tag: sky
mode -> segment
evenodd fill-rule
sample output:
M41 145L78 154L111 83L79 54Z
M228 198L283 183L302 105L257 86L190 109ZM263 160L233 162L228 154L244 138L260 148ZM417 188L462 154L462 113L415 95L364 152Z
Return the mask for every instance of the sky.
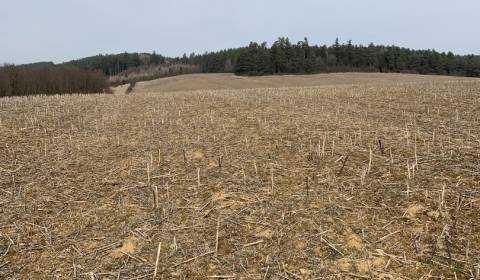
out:
M395 45L418 49L434 49L438 51L451 51L461 54L480 54L480 43L478 13L480 9L480 1L472 0L315 0L170 0L2 0L0 12L0 63L8 62L18 64L44 61L63 62L78 58L99 54L127 52L153 52L167 56L205 52L248 45L252 41L273 43L278 37L285 36L296 42L307 36L311 44L332 44L337 36L342 43L351 40L356 44L374 44Z

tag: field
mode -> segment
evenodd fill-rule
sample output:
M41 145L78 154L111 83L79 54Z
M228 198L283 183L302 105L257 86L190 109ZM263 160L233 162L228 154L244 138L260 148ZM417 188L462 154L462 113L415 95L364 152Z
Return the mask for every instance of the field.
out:
M264 88L293 87L305 87L324 86L343 85L381 83L416 82L428 82L433 80L438 81L442 80L447 81L452 79L451 77L441 76L436 77L421 75L393 74L363 73L333 73L329 74L305 75L262 76L256 77L237 76L230 74L192 74L172 77L150 81L142 82L137 83L133 92L140 93L175 91L198 90L241 89Z
M480 279L480 79L390 74L351 74L247 78L222 75L176 77L137 84L132 94L45 96L0 99L0 279Z

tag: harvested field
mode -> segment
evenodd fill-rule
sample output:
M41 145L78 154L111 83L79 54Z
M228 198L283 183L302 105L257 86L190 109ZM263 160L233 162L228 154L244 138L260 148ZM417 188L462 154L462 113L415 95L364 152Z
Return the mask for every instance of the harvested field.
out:
M139 86L133 95L85 95L9 98L0 99L0 278L5 279L480 279L480 80L402 75L391 80L382 75L370 80L362 76L362 81L343 82L307 87L171 91L160 89L161 93L142 93Z
M403 74L397 74L387 73L383 74L377 73L333 73L329 74L303 75L263 76L238 76L231 74L193 74L176 76L172 77L137 83L134 89L134 93L178 91L194 90L241 89L264 88L297 87L307 87L331 85L374 84L382 83L415 82L448 81L453 79L458 80L468 80L468 78L455 78L444 76L434 76Z

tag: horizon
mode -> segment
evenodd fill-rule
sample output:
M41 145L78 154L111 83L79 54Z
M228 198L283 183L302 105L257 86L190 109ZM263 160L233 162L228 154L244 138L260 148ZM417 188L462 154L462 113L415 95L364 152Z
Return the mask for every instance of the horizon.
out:
M42 62L60 63L101 54L134 53L156 53L168 57L176 57L192 53L198 54L245 46L251 41L272 43L279 37L288 37L294 43L307 37L311 45L331 45L337 37L343 44L350 40L356 45L389 45L418 50L435 50L439 52L451 52L461 55L479 54L480 39L475 36L475 14L480 8L480 3L472 0L462 0L453 5L449 2L428 0L418 4L412 0L387 3L377 0L370 0L359 3L350 0L342 0L335 3L319 3L309 0L300 0L295 3L277 2L269 0L259 3L249 0L234 8L228 1L210 0L199 2L191 0L157 2L145 0L134 3L126 0L116 1L110 0L100 3L90 0L79 3L65 3L59 0L52 0L47 4L29 0L22 0L5 4L0 17L0 36L3 42L0 63L24 64Z
M3 64L24 65L40 63L49 63L60 64L91 57L99 56L118 55L124 53L135 54L133 53L144 54L153 54L153 52L166 58L172 59L181 57L185 54L188 56L193 53L196 55L201 55L205 53L212 53L219 52L224 50L241 48L246 47L252 42L257 43L262 43L266 41L249 41L248 43L234 47L224 48L223 49L207 50L203 52L196 53L192 52L186 52L173 56L168 56L158 52L154 50L152 51L122 51L114 53L101 53L89 55L81 57L73 58L68 60L62 61L36 61L19 64L17 64L6 62L0 63ZM451 52L455 55L468 56L470 55L479 56L480 54L470 53L461 54L447 50L445 51L440 51L434 48L430 48L418 49L395 45L378 44L373 42L371 42L364 44L356 43L352 41L353 46L357 46L368 47L370 43L376 46L394 47L398 47L406 49L421 51L425 51L430 50L435 51L439 53L447 53ZM332 47L334 43L317 44L312 42L307 36L302 38L307 38L310 46L323 46ZM343 41L339 39L340 45L346 45L349 40ZM290 40L293 45L302 40ZM270 42L266 42L270 48L275 41ZM281 36L277 38L284 37ZM285 37L289 39L291 38Z

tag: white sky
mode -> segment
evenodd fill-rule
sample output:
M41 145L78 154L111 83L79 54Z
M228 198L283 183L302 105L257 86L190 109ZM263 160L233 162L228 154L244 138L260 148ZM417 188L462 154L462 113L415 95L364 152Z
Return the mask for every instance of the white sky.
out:
M334 1L308 0L164 0L160 1L144 0L2 0L0 12L0 63L7 62L16 64L43 61L61 62L102 53L137 52L155 52L169 56L177 56L185 53L210 51L247 45L251 41L266 41L270 43L280 36L289 36L293 43L307 36L312 44L332 44L337 36L343 42L350 39L357 44L394 44L399 46L424 49L429 48L463 54L471 53L480 54L480 0L338 0Z

